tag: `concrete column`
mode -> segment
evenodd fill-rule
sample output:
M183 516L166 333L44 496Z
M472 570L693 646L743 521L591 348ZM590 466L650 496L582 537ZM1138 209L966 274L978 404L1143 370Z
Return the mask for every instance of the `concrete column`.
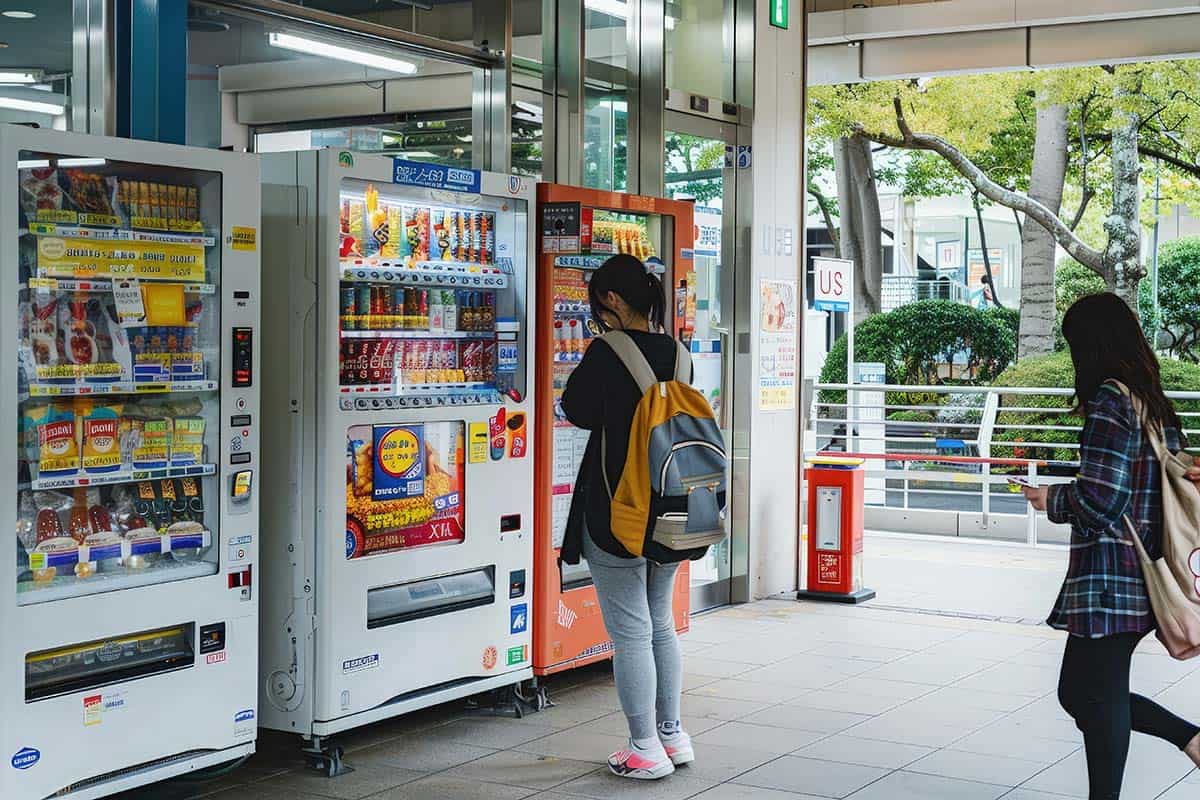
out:
M749 535L750 593L755 599L798 589L798 564L801 439L801 364L804 298L804 203L805 11L803 0L757 0L755 17L751 218L749 235L750 281L738 287L749 292L749 373L753 379L749 400ZM760 401L759 382L763 372L764 340L760 290L765 280L790 281L795 288L795 381L790 408L764 408ZM790 3L787 30L771 26L771 5ZM738 342L739 355L747 342Z

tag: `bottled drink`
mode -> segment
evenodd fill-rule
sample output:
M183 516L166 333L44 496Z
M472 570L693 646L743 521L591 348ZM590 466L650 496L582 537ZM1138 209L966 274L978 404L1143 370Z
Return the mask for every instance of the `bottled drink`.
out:
M444 322L444 317L445 307L443 301L443 292L438 289L433 289L428 292L429 298L429 320L428 331L436 333L445 331Z
M456 290L442 290L443 308L443 325L442 330L446 332L453 332L458 330L459 326L459 316Z

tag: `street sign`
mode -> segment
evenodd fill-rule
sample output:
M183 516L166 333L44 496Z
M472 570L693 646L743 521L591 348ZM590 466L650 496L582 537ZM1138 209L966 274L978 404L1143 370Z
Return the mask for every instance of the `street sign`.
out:
M770 0L770 25L779 28L787 30L789 24L789 6L790 0Z
M849 312L852 288L853 261L838 259L814 258L814 296L813 309L818 310L836 312Z

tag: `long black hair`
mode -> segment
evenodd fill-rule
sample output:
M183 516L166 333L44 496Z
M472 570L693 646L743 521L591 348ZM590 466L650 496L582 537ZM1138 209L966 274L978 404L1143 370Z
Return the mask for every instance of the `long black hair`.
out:
M662 281L655 275L649 272L641 261L630 255L622 254L611 257L592 275L588 285L588 293L592 317L604 330L608 329L600 314L603 310L616 317L615 310L606 305L603 298L609 291L617 294L635 312L646 315L653 330L661 330L665 327L666 303Z
M1076 398L1081 410L1095 398L1105 380L1115 379L1123 383L1143 404L1148 421L1160 429L1169 428L1182 429L1179 418L1171 402L1165 395L1161 382L1160 364L1143 333L1136 316L1124 300L1111 292L1084 296L1070 307L1064 317L1062 325L1063 333L1069 345L1075 372Z

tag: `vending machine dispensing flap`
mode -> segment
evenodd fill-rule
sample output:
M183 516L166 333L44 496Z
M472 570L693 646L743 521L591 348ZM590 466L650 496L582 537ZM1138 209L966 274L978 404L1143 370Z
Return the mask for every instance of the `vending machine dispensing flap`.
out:
M25 699L27 703L61 695L132 680L192 666L195 661L193 645L195 628L193 622L183 625L136 633L30 653L25 656Z
M370 630L415 619L439 615L495 603L495 566L470 571L372 589L368 591L367 625Z

